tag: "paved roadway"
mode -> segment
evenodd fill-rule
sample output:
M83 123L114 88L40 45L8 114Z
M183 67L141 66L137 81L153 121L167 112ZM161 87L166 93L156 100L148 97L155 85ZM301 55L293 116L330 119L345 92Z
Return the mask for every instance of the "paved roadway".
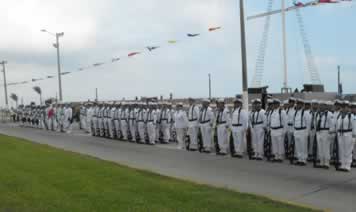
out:
M333 169L329 170L323 170L315 169L310 166L306 167L291 166L286 162L282 164L276 164L260 161L250 161L246 159L240 159L203 154L178 150L172 145L149 146L92 137L75 130L72 134L63 134L27 128L21 128L11 125L0 124L0 133L27 139L31 141L56 147L62 149L80 153L115 162L137 168L148 170L165 175L231 189L238 191L263 195L276 199L293 202L309 206L335 211L356 212L356 170L349 173L337 172Z

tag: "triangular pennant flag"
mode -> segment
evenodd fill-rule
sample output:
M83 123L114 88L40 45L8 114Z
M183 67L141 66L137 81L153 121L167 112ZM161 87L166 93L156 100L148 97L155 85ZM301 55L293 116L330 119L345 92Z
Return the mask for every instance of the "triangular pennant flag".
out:
M215 31L221 29L221 27L212 27L207 30L211 31Z
M32 79L32 83L33 82L39 81L36 79Z
M66 75L72 72L62 72L61 75Z
M47 76L47 80L48 79L54 78L54 76Z
M120 58L113 58L112 61L112 63L116 62L120 60Z
M149 47L145 47L150 51L152 51L161 47L157 46L147 46Z
M194 34L188 33L187 36L190 37L195 37L201 35L197 33L198 34Z
M96 63L92 65L95 67L100 66L104 64L105 63Z
M140 54L140 52L131 52L133 53L129 53L128 56L129 57L130 57Z
M177 41L175 40L169 40L168 43L173 44L177 43Z

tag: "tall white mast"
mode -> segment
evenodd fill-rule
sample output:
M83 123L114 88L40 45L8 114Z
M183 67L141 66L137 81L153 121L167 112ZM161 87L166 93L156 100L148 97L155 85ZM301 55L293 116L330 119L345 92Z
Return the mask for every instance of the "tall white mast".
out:
M283 50L283 70L284 78L282 92L287 92L289 91L288 84L288 75L287 58L287 49L286 32L286 25L285 8L285 0L281 0L282 2L282 9L281 13L282 17L282 32Z

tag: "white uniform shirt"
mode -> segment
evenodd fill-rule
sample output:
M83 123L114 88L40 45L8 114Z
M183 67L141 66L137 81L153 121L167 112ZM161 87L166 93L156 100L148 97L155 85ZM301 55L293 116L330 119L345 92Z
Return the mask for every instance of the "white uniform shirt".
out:
M222 125L229 126L231 123L230 112L228 108L226 107L222 110L224 111L217 111L216 118L216 124L218 125Z
M333 120L333 114L331 112L327 111L323 112L319 112L316 117L316 127L317 131L325 130L330 131L332 130Z
M247 111L241 108L237 108L232 111L231 125L229 125L233 128L237 127L241 127L245 130L247 130L248 126L248 115Z
M204 126L208 125L213 126L214 120L215 122L214 118L214 114L211 108L212 107L206 107L208 108L203 108L200 114L200 119L199 117L200 123L200 125Z
M305 111L302 109L295 111L294 120L294 129L301 129L305 128L306 130L310 130L310 115L309 111Z
M198 106L197 105L193 105L189 107L188 111L188 115L189 127L197 127L199 124L200 110Z
M252 128L265 128L267 125L266 117L265 112L262 108L261 110L257 111L255 111L251 112L250 117L250 121L249 123Z
M288 117L285 110L281 109L275 109L271 111L270 116L269 122L270 121L269 125L272 130L275 129L280 129L287 130L288 122Z
M186 112L182 110L179 110L175 112L174 116L175 128L180 129L187 128L188 126L188 121L189 123L188 118Z

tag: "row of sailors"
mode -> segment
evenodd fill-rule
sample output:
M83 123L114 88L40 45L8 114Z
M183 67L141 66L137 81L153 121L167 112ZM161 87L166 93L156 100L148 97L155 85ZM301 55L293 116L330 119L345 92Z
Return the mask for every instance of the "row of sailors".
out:
M142 103L131 103L133 104L126 103L118 104L96 103L89 103L82 106L80 110L80 127L94 136L114 138L119 138L125 140L131 140L135 142L146 142L147 139L149 144L154 144L158 142L167 143L174 140L173 123L175 110L172 108L172 104L166 103L159 105L155 103L151 103L147 106Z
M27 127L31 127L55 131L64 132L70 133L72 125L73 119L73 110L70 104L58 104L54 105L48 105L38 106L28 105L26 106L20 105L16 111L17 116L16 120L20 121L22 126Z
M185 148L191 151L199 151L209 153L213 151L220 155L230 154L235 157L242 157L247 154L252 159L261 160L265 158L278 162L288 159L298 165L306 165L308 160L313 160L315 167L329 168L331 160L334 160L338 170L350 171L353 160L353 152L356 160L356 148L354 152L356 130L356 104L351 104L346 101L325 102L311 101L291 98L283 104L277 99L269 99L267 109L263 111L260 99L253 100L252 111L249 113L243 109L241 99L235 99L232 111L226 106L224 100L218 100L216 110L211 109L209 100L204 100L201 106L197 105L194 99L189 99L189 108L185 110L182 103L178 103L174 110L169 102L159 105L152 103L116 104L112 105L106 104L89 104L81 108L81 125L89 132L96 136L105 136L113 138L117 137L125 140L129 140L152 144L158 142L161 134L163 143L168 143L172 138L174 131L178 142L178 148Z

